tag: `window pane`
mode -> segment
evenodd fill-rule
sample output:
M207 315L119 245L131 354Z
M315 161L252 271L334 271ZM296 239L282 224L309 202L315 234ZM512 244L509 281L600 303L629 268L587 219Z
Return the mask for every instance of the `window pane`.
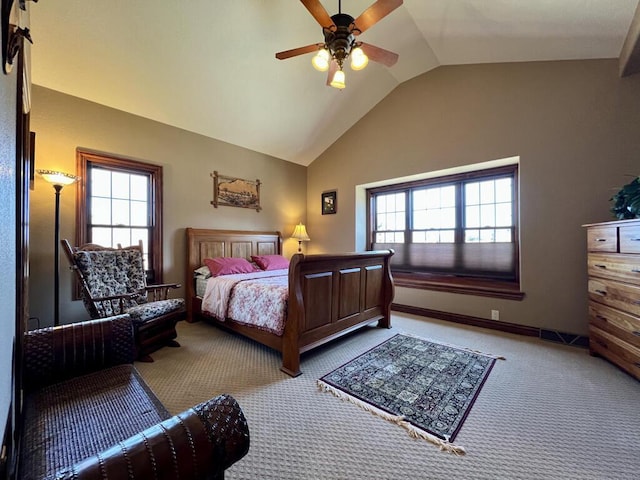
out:
M441 213L439 209L432 210L426 210L426 227L436 229L441 228Z
M444 230L440 232L440 242L443 243L454 243L455 241L455 231L453 230Z
M427 228L427 212L423 210L418 210L420 211L414 211L413 216L413 228L416 229L423 229Z
M430 231L426 232L426 242L429 243L439 243L439 239L440 239L438 231Z
M118 246L116 245L119 244L124 247L132 245L138 242L132 242L131 229L127 228L114 228L113 231L113 238L114 246Z
M504 178L495 181L495 202L512 202L512 178Z
M129 183L130 175L125 173L117 172L112 172L112 194L113 198L128 199L130 198L130 187Z
M115 246L112 242L112 232L111 228L95 227L91 229L91 242L98 244L102 246L111 247Z
M496 204L496 226L512 226L512 206L509 202L508 204Z
M413 190L413 206L414 210L422 210L427 208L427 197L426 190L423 189L419 190Z
M92 196L110 197L111 193L111 173L108 171L100 169L92 169L91 174L91 192Z
M92 224L111 225L111 203L110 199L106 198L99 198L91 197L91 210L90 215Z
M131 200L137 200L146 202L148 193L148 177L144 176L136 175L131 175Z
M467 227L476 228L480 226L480 210L478 206L468 206L465 210L465 226Z
M148 225L147 204L146 202L132 201L131 204L131 225L142 226Z
M465 199L467 205L478 205L480 197L479 182L472 182L465 185Z
M441 207L451 207L455 206L455 186L451 185L446 187L441 188Z
M484 230L480 230L480 242L482 243L486 243L493 242L495 237L495 231L492 229L486 229Z
M511 229L496 229L495 241L498 242L511 242Z
M482 205L480 208L480 222L482 227L490 227L495 226L495 207L493 203L489 205Z
M400 212L402 213L395 213L394 216L394 225L393 229L396 230L404 230L405 228L405 216L404 212Z
M396 232L394 235L394 239L395 243L404 243L404 232Z
M495 188L495 182L492 180L488 181L480 182L480 203L482 204L493 203L495 200L494 190Z
M440 228L455 228L456 224L456 220L455 216L456 212L455 206L454 208L443 208L441 211L441 217Z
M412 241L416 243L424 243L426 240L426 232L422 231L420 232L413 232L412 235Z
M440 193L438 188L432 188L425 190L426 194L426 208L440 208Z
M112 202L113 214L112 219L113 225L130 225L130 216L129 207L130 203L126 200L115 200L115 198Z
M465 230L465 243L475 243L479 242L480 238L480 231L477 229L469 229Z

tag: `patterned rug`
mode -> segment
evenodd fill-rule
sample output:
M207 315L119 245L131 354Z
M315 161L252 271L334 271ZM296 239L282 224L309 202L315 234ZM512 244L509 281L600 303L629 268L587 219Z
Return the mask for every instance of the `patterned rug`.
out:
M398 334L317 380L320 390L330 392L339 398L350 401L369 411L398 424L407 429L411 435L431 441L444 450L458 454L465 454L464 448L451 443L459 431L493 366L497 357L454 346L437 343L413 336Z

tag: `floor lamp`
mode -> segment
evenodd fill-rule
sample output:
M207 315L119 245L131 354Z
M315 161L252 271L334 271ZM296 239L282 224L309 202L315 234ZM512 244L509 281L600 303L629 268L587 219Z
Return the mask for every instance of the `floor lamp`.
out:
M55 190L55 218L54 251L54 326L60 325L59 310L59 246L60 242L59 237L59 233L60 193L63 187L71 184L79 179L74 175L56 171L46 170L38 170L37 172L48 182L52 184Z

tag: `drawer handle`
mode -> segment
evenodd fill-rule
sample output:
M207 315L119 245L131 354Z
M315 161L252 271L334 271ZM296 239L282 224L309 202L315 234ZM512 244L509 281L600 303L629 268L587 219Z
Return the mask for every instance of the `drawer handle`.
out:
M605 269L607 268L607 266L603 264L595 264L594 266L598 268Z
M596 289L595 292L602 295L607 295L607 292L604 290L602 290Z
M640 337L640 331L635 330L635 331L632 332L633 335Z
M640 273L640 269L631 269L631 272L634 273Z
M596 238L595 241L598 242L605 242L608 240L605 238Z
M595 342L601 346L605 348L608 348L607 343L599 339L596 339Z
M634 241L640 241L640 238L632 238L629 240Z
M597 318L605 322L609 321L608 320L607 318L603 316L598 314L597 316L596 314L596 318Z

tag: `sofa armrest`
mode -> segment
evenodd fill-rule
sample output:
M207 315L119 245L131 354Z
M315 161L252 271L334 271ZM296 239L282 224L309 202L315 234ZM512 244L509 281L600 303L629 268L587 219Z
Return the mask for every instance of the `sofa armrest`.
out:
M24 351L23 374L25 390L30 391L77 376L100 370L112 366L133 362L135 355L135 348L132 322L128 314L118 316L35 330L26 333L24 339Z
M166 420L94 456L88 458L67 469L60 471L55 478L62 480L102 480L127 478L132 479L196 479L219 480L224 479L224 470L243 457L248 451L250 443L248 425L240 407L233 397L226 395L221 395Z

